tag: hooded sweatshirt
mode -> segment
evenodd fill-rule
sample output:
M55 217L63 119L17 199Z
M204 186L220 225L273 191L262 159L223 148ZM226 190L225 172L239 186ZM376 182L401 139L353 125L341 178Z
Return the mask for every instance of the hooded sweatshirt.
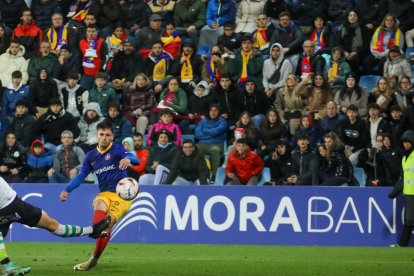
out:
M87 142L92 145L93 144L97 144L97 140L96 136L97 130L97 126L100 122L104 120L104 117L102 116L100 107L98 103L94 102L89 102L91 103L88 103L84 111L84 115L83 115L78 123L78 126L80 130L79 141L82 142ZM95 118L91 120L87 116L87 112L90 110L95 111L97 114Z
M29 78L27 70L28 66L28 60L24 59L25 50L24 46L20 45L20 51L15 55L10 54L10 48L5 51L7 52L0 56L0 79L3 86L7 85L11 80L11 76L14 71L18 71L22 72L22 84L26 84Z
M284 86L287 75L293 71L293 68L290 62L284 58L283 46L279 43L274 43L270 48L270 58L264 61L263 68L263 80L262 80L264 88L275 89L280 88ZM271 58L272 49L276 47L280 49L280 54L276 61Z
M43 144L41 140L36 139L32 143L30 147L30 152L28 155L27 160L27 164L30 168L29 176L33 178L43 178L47 177L47 171L52 167L53 161L53 156L49 150L45 149ZM36 144L41 144L42 148L42 150L40 154L36 154L34 151L34 145Z
M51 99L60 97L59 96L57 88L57 83L50 76L50 74L46 68L41 68L38 72L36 79L30 83L30 103L34 111L36 107L48 108L50 100ZM42 71L46 71L46 79L41 80L40 75Z
M196 88L193 91L193 95L190 96L189 100L188 109L188 113L201 115L205 115L208 114L208 109L210 105L211 103L212 105L212 98L210 93L210 89L207 82L205 81L201 81L197 84ZM197 88L201 86L205 88L204 92L202 95L198 95L197 92Z

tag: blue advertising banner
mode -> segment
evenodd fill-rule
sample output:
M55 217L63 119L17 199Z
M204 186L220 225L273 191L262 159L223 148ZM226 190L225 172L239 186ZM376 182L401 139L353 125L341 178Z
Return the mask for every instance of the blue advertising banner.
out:
M111 238L113 242L145 243L241 244L276 245L335 245L358 246L384 246L396 243L399 234L402 228L402 199L392 200L388 199L389 188L316 187L277 187L157 186L142 186L140 194L133 202L132 208L114 227ZM59 194L62 190L63 185L47 184L19 184L12 186L22 199L43 209L50 215L63 223L90 225L92 218L92 202L99 189L94 185L83 185L71 193L67 202L59 202ZM56 237L45 231L14 224L7 237L10 241L93 241L87 238L63 239Z

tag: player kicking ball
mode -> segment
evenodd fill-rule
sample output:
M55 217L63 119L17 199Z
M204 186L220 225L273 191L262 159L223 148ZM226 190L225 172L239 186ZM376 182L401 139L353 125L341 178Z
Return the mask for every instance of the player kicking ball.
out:
M116 187L118 182L127 176L127 167L131 164L138 165L139 161L136 156L129 152L121 145L112 143L114 136L111 122L105 120L97 125L97 136L98 144L96 148L87 152L84 158L81 169L76 177L68 184L60 195L60 200L64 201L68 200L69 193L80 185L89 173L94 172L98 179L100 192L96 197L93 202L94 213L93 218L94 223L103 219L108 215L112 218L108 228L106 235L97 239L94 252L91 258L87 261L74 266L74 271L85 271L95 267L99 259L110 239L110 231L114 225L130 209L132 202L121 199L116 193Z
M77 237L87 235L92 238L97 238L101 235L102 231L106 229L110 223L110 217L99 219L94 225L86 227L82 227L74 225L61 224L57 221L49 216L45 211L22 200L18 197L16 193L3 178L0 177L0 262L0 275L22 275L30 272L31 268L18 266L18 265L11 261L7 254L4 243L3 237L6 237L10 225L14 222L20 223L32 227L36 227L48 230L50 232L55 235L62 237Z

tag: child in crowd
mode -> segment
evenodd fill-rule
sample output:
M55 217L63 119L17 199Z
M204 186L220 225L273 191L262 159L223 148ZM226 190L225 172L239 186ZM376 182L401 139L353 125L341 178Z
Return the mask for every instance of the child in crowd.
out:
M312 150L313 149L315 148L316 144L320 139L319 131L318 130L317 126L313 123L313 119L311 114L310 113L302 116L300 124L297 129L296 128L295 134L291 139L291 140L290 144L291 148L296 148L297 144L297 138L300 136L307 135L309 138L310 142L309 146Z
M147 146L151 146L157 143L157 139L156 134L162 130L166 130L169 134L170 139L169 140L170 143L175 143L176 146L179 147L181 146L182 138L182 133L180 127L176 124L173 121L172 111L168 109L163 109L161 112L161 116L159 122L155 124L150 128L146 141Z
M119 25L117 26L116 26L111 36L106 37L106 43L108 47L108 49L107 70L109 70L111 66L112 60L115 54L123 50L122 41L126 38L127 34L125 32L123 27Z
M28 183L48 183L48 178L47 174L48 170L52 167L53 163L53 155L49 150L45 148L41 140L35 139L30 147L30 151L27 158L28 172L28 177L26 181Z

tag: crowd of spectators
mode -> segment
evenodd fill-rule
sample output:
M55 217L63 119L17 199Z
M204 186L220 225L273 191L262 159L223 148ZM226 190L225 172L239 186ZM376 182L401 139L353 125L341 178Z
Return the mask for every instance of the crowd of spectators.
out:
M403 153L400 138L404 131L414 129L414 89L411 83L414 58L414 0L176 0L84 0L68 1L46 0L12 0L0 2L0 79L1 83L0 154L0 175L10 182L67 182L77 174L85 152L96 146L96 124L108 119L114 128L114 143L121 143L140 158L142 164L128 168L129 174L143 184L213 184L220 169L225 166L223 184L256 185L261 180L264 166L270 168L270 185L359 185L353 175L353 167L363 168L367 179L363 186L392 186L401 173L400 166ZM376 75L379 79L372 88L360 87L359 79L367 75Z

